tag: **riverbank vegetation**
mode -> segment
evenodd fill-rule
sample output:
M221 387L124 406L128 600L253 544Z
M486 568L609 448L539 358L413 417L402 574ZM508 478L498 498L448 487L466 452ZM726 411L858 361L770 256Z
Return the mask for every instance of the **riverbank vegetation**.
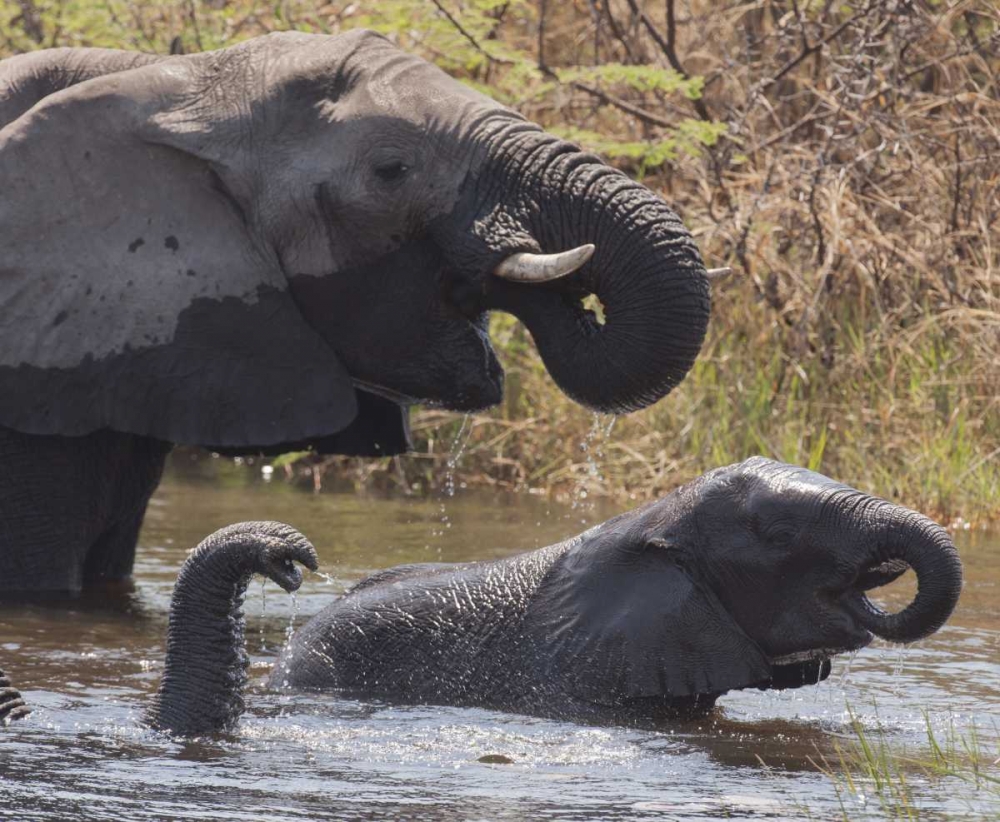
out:
M735 274L714 286L713 322L701 358L683 384L655 407L619 420L597 419L562 396L547 377L523 328L504 316L493 318L494 335L509 377L503 406L467 421L432 409L414 412L415 456L379 462L299 456L283 461L292 474L329 475L416 492L445 487L461 439L460 481L565 496L602 494L641 500L705 471L758 453L804 465L946 519L982 520L1000 515L1000 11L992 0L869 0L853 3L770 0L750 4L727 0L366 0L355 2L216 0L104 0L0 0L0 56L51 45L95 45L163 52L215 48L276 28L335 33L356 26L372 27L544 125L600 153L672 202L695 234L709 266L731 266Z

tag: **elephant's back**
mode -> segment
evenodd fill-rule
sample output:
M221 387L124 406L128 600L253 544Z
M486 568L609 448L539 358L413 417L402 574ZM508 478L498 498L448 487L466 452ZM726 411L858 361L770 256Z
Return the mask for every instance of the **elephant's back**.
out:
M462 567L468 567L468 564L446 563L413 563L380 570L362 579L345 592L344 597L352 596L363 590L368 590L379 586L392 584L416 577L427 577L442 573Z
M302 626L284 649L271 675L271 687L304 690L335 690L354 696L418 702L445 702L458 705L467 702L476 683L494 679L494 670L514 629L529 604L529 592L519 585L521 558L480 563L407 565L382 571L361 582Z

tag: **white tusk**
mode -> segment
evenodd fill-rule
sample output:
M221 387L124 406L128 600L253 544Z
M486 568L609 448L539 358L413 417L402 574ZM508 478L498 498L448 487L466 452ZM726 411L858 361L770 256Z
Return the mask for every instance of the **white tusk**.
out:
M564 252L553 254L536 254L525 252L516 253L504 259L493 271L494 275L507 280L525 283L540 283L552 281L566 276L576 271L591 258L595 250L594 244L587 244Z
M709 269L706 271L707 277L710 281L723 279L732 273L732 269L729 267Z

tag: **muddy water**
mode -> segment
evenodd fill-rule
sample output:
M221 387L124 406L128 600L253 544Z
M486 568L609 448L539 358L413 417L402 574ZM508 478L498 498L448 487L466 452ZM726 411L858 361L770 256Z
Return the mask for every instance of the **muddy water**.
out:
M505 500L458 491L454 498L425 500L366 498L344 493L312 493L262 478L257 468L176 457L150 509L139 552L134 591L65 606L0 606L0 661L19 682L36 711L27 721L0 732L0 820L35 820L542 819L790 819L885 818L876 796L840 795L811 762L820 755L835 756L835 741L850 738L849 709L871 730L881 728L894 750L925 751L927 721L942 738L975 725L996 759L1000 721L1000 535L961 534L959 540L968 580L959 609L949 625L932 639L902 650L878 645L834 662L833 676L821 685L783 693L736 693L725 696L714 720L657 732L583 726L468 709L389 706L334 698L268 694L260 684L292 623L301 624L348 585L372 570L405 562L493 558L551 543L615 512L582 507L561 509L530 496ZM246 608L256 685L248 697L249 712L232 736L182 743L144 730L138 720L159 675L170 590L186 551L217 526L248 518L278 518L294 524L314 539L330 581L311 575L294 601L275 586L253 584ZM1000 797L951 778L927 779L915 773L907 777L924 819L1000 819ZM901 603L908 588L903 580L885 593L886 601ZM478 762L488 754L508 758L509 765Z

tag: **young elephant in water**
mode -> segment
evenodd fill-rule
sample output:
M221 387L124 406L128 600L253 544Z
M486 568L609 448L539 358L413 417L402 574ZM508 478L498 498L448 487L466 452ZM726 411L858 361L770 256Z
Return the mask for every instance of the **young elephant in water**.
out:
M866 646L874 634L894 642L911 642L937 631L953 611L962 585L961 561L946 531L924 516L797 467L755 458L709 473L661 499L610 520L560 544L497 561L403 566L370 576L318 614L293 637L272 673L272 686L325 690L401 702L475 706L585 722L650 722L710 709L718 697L731 689L797 687L827 677L832 655ZM265 573L290 591L302 580L292 561L316 568L316 556L308 542L293 529L270 522L232 526L207 539L186 563L173 596L165 676L149 721L156 726L185 734L229 727L241 714L246 662L240 604L251 573ZM887 614L871 603L864 592L893 580L909 566L915 571L920 590L901 613Z

